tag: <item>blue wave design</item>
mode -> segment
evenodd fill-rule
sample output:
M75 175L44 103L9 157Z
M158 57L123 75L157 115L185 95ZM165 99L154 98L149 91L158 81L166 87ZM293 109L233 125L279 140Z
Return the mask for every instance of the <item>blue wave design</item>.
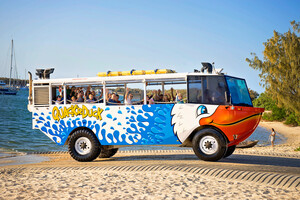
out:
M97 121L91 118L83 119L79 117L75 118L68 118L62 119L58 122L53 120L51 114L46 116L42 117L35 113L34 114L38 120L35 127L38 128L59 145L63 145L66 141L69 135L75 128L84 127L91 129L96 135L102 145L156 145L177 144L181 144L173 131L173 127L171 123L172 118L171 113L174 104L158 104L156 105L146 105L134 107L134 106L125 107L123 111L106 107L104 115L107 117L101 121ZM121 113L124 120L126 121L121 121L120 115ZM110 125L115 122L114 126Z

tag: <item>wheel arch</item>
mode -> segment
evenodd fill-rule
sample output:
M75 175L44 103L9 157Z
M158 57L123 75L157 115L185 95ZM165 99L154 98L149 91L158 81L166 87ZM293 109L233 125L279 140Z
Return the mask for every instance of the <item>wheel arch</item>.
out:
M204 126L200 126L193 130L191 133L183 143L183 145L181 146L188 147L192 147L192 142L193 138L198 131L209 128L213 129L217 131L222 135L228 145L229 141L227 137L223 132L223 131L216 127L211 125L202 125Z
M68 145L68 143L71 137L74 133L75 132L78 130L87 130L92 132L97 138L99 140L95 133L94 134L94 130L93 132L90 128L84 127L78 127L76 128L70 132L70 135L69 133L68 137L65 142L64 145ZM99 142L101 145L100 141Z

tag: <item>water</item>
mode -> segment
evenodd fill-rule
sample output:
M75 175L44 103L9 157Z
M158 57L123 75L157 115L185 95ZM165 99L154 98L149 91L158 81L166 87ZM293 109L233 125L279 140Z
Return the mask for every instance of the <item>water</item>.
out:
M0 152L34 152L57 151L66 151L68 146L59 146L53 142L46 136L38 130L33 130L31 123L32 117L31 113L27 109L27 105L28 91L24 90L20 90L16 96L0 95ZM249 140L259 140L259 145L269 145L268 139L269 137L270 131L265 129L259 126L254 133L250 136ZM125 147L121 150L134 150L149 149L153 150L156 149L161 149L165 150L170 149L178 149L175 147L147 146L134 146L130 147ZM280 137L276 137L276 144L284 142L284 138L279 136Z

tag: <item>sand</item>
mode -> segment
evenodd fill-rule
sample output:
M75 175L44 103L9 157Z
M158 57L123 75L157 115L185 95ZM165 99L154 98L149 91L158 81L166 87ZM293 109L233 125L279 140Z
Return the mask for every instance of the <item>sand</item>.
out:
M268 187L268 186L248 184L247 182L243 182L229 181L185 173L177 173L170 171L145 173L139 172L124 172L120 173L89 170L77 170L61 173L54 170L48 170L47 173L43 172L28 170L14 172L6 172L1 179L0 186L0 193L3 199L76 199L239 199L297 199L299 196L299 191L292 191L284 189Z
M300 199L300 193L296 186L292 188L278 187L272 185L268 185L267 180L264 184L251 182L246 180L239 180L220 178L202 174L192 173L192 171L180 171L172 169L161 170L131 171L130 167L127 170L119 171L117 166L130 166L133 163L132 159L141 159L138 163L141 165L151 165L154 161L148 160L143 160L143 156L131 157L127 159L115 160L112 162L99 160L89 163L80 163L73 160L66 154L58 154L52 155L45 155L50 160L35 164L31 164L0 167L0 199L112 199L230 199ZM300 153L293 150L300 146L299 137L300 131L300 127L288 127L278 122L262 122L260 125L267 128L273 128L279 133L287 138L287 143L270 147L256 147L248 149L239 149L235 153L246 153L258 155L262 153L279 153L299 159ZM167 152L165 157L155 160L155 165L172 165L185 163L185 166L190 166L189 160L173 158L175 160L169 160L171 156ZM119 153L115 156L120 156L125 157L125 153Z

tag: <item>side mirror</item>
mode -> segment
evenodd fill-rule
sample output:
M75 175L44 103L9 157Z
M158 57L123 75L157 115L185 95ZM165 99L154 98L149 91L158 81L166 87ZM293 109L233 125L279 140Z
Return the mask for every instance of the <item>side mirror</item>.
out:
M227 103L231 104L231 96L229 92L227 91L225 91L225 99Z

